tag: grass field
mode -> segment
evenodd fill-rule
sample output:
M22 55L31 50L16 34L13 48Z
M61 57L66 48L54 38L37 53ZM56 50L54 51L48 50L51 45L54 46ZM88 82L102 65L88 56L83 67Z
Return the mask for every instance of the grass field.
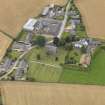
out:
M105 85L105 74L104 76L105 72L105 52L104 50L100 50L100 51L97 55L93 60L91 65L89 71L86 72L73 70L68 70L66 69L64 70L60 79L61 82L75 83L84 84L94 84L101 85Z
M35 83L13 82L3 82L2 84L1 82L2 97L4 104L5 105L105 105L105 87L96 86L82 85L75 85L57 84L45 84Z
M20 31L21 31L22 27L27 20L28 19L32 17L34 17L40 14L41 11L43 10L44 6L49 5L47 4L53 3L61 5L64 5L66 2L66 0L12 0L8 1L0 1L0 8L1 6L0 13L0 30L1 30L13 36L14 37L16 37Z
M34 79L34 81L47 82L58 82L69 83L90 84L105 85L105 75L104 77L105 71L105 51L101 49L100 50L97 54L98 55L93 58L95 59L93 59L88 71L84 71L76 70L78 69L74 67L74 68L67 69L65 68L59 68L60 61L64 60L64 58L65 50L63 53L60 49L61 53L61 60L60 58L58 62L57 63L54 59L54 57L48 58L44 54L44 50L39 49L42 55L43 53L43 56L41 55L42 59L41 57L42 60L40 60L41 63L45 63L44 64L36 63L37 62L36 58L36 54L40 53L36 49L36 48L32 50L32 52L27 55L26 58L28 60L29 64L29 68L27 76ZM50 64L55 66L53 67L49 65L45 65L46 64ZM72 53L71 51L70 56ZM78 57L77 58L78 60Z
M96 38L105 39L105 28L104 30L105 24L104 20L105 18L105 14L104 9L105 11L105 7L104 4L105 6L105 1L103 0L99 1L95 0L76 0L76 2L75 0L76 4L80 11L83 17L82 17L86 27L88 36Z
M30 51L25 57L26 61L27 60L29 64L29 69L27 75L28 78L31 79L36 80L34 81L47 82L59 82L60 77L62 74L62 66L61 68L60 64L64 64L65 58L66 53L67 55L67 51L65 49L61 48L59 48L57 54L55 55L47 55L46 53L46 49L44 48L36 47ZM77 52L73 50L73 52L72 50L69 54L69 57L75 56L74 53ZM80 55L79 55L74 58L79 62L78 60L80 59ZM37 54L40 54L40 58L42 59L38 60L37 59ZM56 56L58 57L58 61L55 61Z
M7 49L12 41L9 37L5 36L4 34L0 32L0 61L1 61L5 54Z
M66 53L65 51L60 49L59 51L60 53L59 57L59 61L55 61L55 56L50 55L48 56L47 57L45 48L35 48L31 50L25 57L29 64L29 69L27 75L28 78L32 78L36 80L36 81L47 82L58 82L61 74L62 73L62 69L60 67L59 69L59 64L64 62L64 57ZM41 59L40 61L38 60L37 59L37 54L40 54L41 58ZM41 62L40 63L36 63L36 62ZM39 64L42 63L44 64ZM49 65L44 65L47 64ZM63 52L63 56L62 54Z

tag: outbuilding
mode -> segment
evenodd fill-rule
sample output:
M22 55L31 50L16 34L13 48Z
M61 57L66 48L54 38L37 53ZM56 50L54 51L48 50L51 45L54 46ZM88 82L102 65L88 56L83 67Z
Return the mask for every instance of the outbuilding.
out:
M30 18L23 27L24 30L29 31L33 31L34 29L35 24L37 23L37 19L31 18Z

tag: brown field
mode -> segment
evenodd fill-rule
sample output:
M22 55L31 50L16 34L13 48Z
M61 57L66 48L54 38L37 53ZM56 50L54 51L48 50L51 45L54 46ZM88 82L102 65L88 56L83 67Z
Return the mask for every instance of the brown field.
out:
M75 85L57 84L48 84L32 83L28 83L12 82L9 82L5 83L1 83L1 87L2 97L4 104L5 105L105 105L105 87L96 86L82 85Z
M78 7L83 17L84 22L86 26L88 35L91 37L103 39L105 39L105 0L76 0L77 7Z
M2 33L0 31L0 61L1 61L5 54L7 49L9 46L12 40L8 37Z
M63 5L67 2L64 2L67 0L7 0L9 1L5 0L0 0L0 29L5 32L13 36L14 37L16 37L19 32L21 31L22 27L26 20L30 18L30 17L34 17L36 16L41 12L45 5L50 4L48 3L53 3Z

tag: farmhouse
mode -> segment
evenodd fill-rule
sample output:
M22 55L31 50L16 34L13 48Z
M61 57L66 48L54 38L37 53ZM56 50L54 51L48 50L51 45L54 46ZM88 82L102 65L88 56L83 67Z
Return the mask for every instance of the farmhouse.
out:
M78 48L82 48L82 46L83 46L87 47L88 45L88 41L85 39L81 39L81 40L74 43L74 47Z
M37 20L32 18L30 19L29 19L23 27L24 30L29 31L33 31L34 29L34 25L36 24Z

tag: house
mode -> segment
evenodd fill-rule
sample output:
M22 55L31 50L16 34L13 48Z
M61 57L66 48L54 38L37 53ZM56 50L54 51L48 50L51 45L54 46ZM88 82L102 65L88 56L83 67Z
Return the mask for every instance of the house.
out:
M86 68L90 65L91 61L91 55L89 54L83 54L80 59L80 64L84 67Z
M12 50L19 51L20 52L24 52L31 48L31 44L27 44L19 42L14 42L12 46Z
M29 31L33 31L34 30L34 26L37 22L37 19L31 18L25 23L25 25L23 27L24 30Z
M19 64L16 70L15 76L15 80L21 80L25 74L26 74L28 69L28 65L26 61L25 60L21 60L19 63Z
M47 54L52 55L56 55L57 53L57 47L56 47L52 45L47 45L45 46Z
M74 47L77 48L82 48L82 46L88 47L87 46L89 45L87 40L85 39L81 39L81 40L74 43Z

